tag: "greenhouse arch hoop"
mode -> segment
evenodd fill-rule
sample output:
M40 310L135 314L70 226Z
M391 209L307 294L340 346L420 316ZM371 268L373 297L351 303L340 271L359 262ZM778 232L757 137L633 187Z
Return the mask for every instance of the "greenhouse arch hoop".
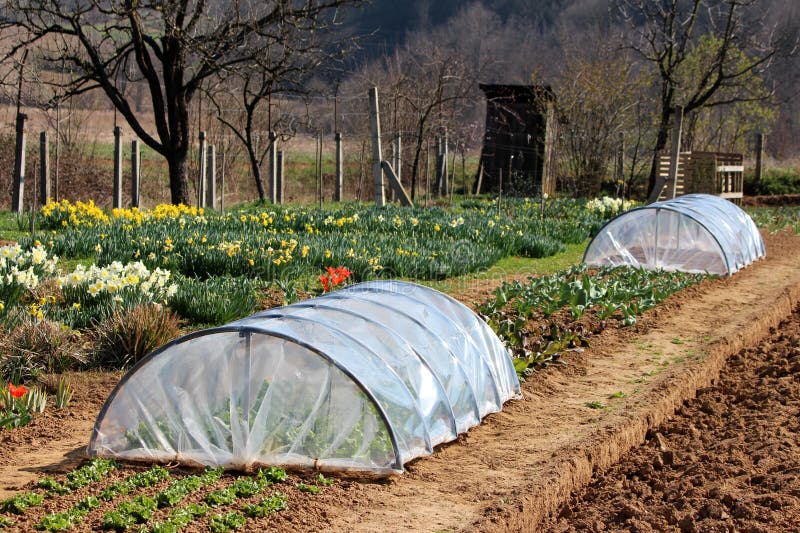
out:
M626 265L651 269L675 270L729 276L766 255L765 246L757 227L747 213L733 203L718 196L702 194L690 194L636 208L622 213L605 224L594 237L585 251L583 262L593 266L619 266Z
M464 305L438 291L408 282L377 281L358 284L314 299L265 311L223 326L195 332L167 344L140 360L117 384L97 417L88 450L90 455L149 462L175 462L249 471L260 466L279 466L330 471L356 471L381 475L400 472L408 460L432 453L435 446L452 440L519 393L519 382L507 350L486 323Z

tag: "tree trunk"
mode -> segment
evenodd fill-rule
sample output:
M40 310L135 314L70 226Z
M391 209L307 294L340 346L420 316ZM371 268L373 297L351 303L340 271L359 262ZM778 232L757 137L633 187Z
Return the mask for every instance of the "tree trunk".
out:
M249 141L246 146L252 173L256 186L260 202L266 202L266 197L262 180L260 167L257 155L254 150L254 145Z
M660 153L666 147L669 136L669 121L671 110L669 106L665 105L662 111L655 144L653 150L653 156L648 183L647 196L648 198L655 187L659 164Z
M167 159L169 171L169 178L171 197L171 202L176 205L179 204L190 205L188 193L187 159L188 151L175 150L168 155Z
M247 151L252 173L257 189L260 202L266 202L266 195L262 180L260 168L260 163L257 152L258 148L253 139L253 118L255 113L256 105L259 100L255 100L254 103L249 103L246 107L247 116L246 118L244 143Z

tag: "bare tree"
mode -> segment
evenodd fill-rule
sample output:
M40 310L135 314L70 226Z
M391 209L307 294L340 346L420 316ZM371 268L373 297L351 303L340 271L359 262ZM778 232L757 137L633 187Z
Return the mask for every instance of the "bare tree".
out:
M631 49L657 69L659 82L658 119L648 189L652 190L655 185L659 153L666 147L672 114L676 105L682 105L686 114L700 108L719 106L739 101L758 101L769 97L769 91L753 90L754 80L760 77L780 48L780 44L773 33L766 32L756 10L760 0L619 0L621 17L635 30ZM692 65L694 76L683 75L691 56L701 39L710 37L715 42L713 49L699 62ZM738 51L746 54L748 60L742 63Z
M600 193L601 183L609 174L611 160L616 156L620 135L630 124L630 115L635 113L635 107L642 99L640 88L642 81L628 55L620 52L619 44L603 37L604 33L599 27L584 32L576 42L574 35L566 34L562 36L564 55L561 71L554 85L558 113L565 123L561 128L558 142L559 178L565 189L577 195L593 197Z
M338 9L360 0L266 0L258 2L187 0L83 0L77 3L58 0L3 0L0 12L8 57L12 57L22 48L35 48L42 63L56 65L66 60L75 75L62 90L63 94L79 94L100 88L138 136L168 161L171 201L189 203L187 161L190 146L189 127L190 103L206 83L211 84L221 75L248 68L256 61L271 56L270 51L283 46L290 56L294 51L294 43L283 42L288 27L293 35L308 36L334 21ZM143 82L147 85L156 132L148 131L123 88L128 82Z

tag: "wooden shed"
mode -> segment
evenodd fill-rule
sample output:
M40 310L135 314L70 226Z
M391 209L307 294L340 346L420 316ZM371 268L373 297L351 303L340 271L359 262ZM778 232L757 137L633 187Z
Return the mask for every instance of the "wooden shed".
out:
M556 131L555 96L549 86L479 84L486 97L486 123L484 139L475 189L477 193L499 191L502 180L502 190L504 194L535 196L544 192L551 195L555 192L555 179L553 151Z

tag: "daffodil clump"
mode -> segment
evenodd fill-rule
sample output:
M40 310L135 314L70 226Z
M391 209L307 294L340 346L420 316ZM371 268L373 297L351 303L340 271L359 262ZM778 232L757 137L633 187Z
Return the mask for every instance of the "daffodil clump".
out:
M42 208L40 214L40 227L51 229L56 229L70 227L92 227L97 225L107 223L109 219L108 215L101 209L95 205L93 201L86 202L76 201L74 204L65 199L57 202L50 199Z
M140 261L124 264L116 261L103 267L78 265L73 272L57 277L58 286L62 292L65 306L73 312L73 326L87 325L91 320L109 316L115 308L128 308L144 304L165 304L177 291L177 285L170 282L171 272L158 268L150 270Z
M19 244L0 246L0 317L4 314L20 300L25 293L38 287L43 277L51 276L55 273L58 257L49 256L47 250L38 243L29 249L23 249Z
M615 198L606 196L606 197L589 200L586 205L586 209L591 212L596 212L605 217L613 217L621 213L630 209L636 205L636 202L629 200L625 200L621 198Z

